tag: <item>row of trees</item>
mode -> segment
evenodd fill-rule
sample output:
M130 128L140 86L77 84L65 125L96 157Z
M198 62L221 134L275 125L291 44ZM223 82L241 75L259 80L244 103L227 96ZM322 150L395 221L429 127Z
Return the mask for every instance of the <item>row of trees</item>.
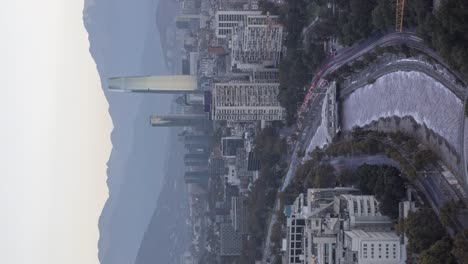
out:
M417 34L421 37L440 54L441 54L451 67L461 72L465 79L468 77L468 51L465 44L468 43L468 23L466 23L466 17L468 17L468 2L464 0L450 0L440 1L440 7L434 12L433 1L419 0L406 1L404 20L404 27L416 29ZM351 45L359 41L369 38L371 35L393 31L395 26L395 1L381 0L338 0L337 29L337 33L342 44L347 45Z
M419 254L417 261L418 264L448 264L463 263L468 263L468 229L466 229L456 235L453 240L449 237L437 216L430 208L422 208L415 212L410 212L407 218L399 222L398 229L406 234L409 240L408 249L409 253Z
M283 44L285 48L285 52L279 67L279 72L280 92L278 98L282 106L286 109L287 115L286 117L288 124L292 124L296 119L296 115L299 104L304 100L305 93L312 78L318 67L326 57L321 41L330 37L332 33L327 30L332 27L324 20L320 20L315 27L313 41L307 42L303 42L303 29L307 26L310 21L310 8L311 2L304 0L288 0L284 5L279 6L270 1L262 0L260 6L264 13L269 12L273 14L279 15L281 23L284 25L285 37ZM324 1L316 1L315 4Z
M342 186L351 186L353 185L358 186L362 193L366 195L374 195L380 204L379 207L382 213L394 219L398 219L399 213L398 206L400 201L405 198L405 181L400 172L397 168L385 165L381 166L375 165L362 165L353 173L343 174L338 177L338 183Z
M468 13L468 3L464 0L447 0L441 2L440 6L436 12L432 12L431 5L432 1L426 1L429 3L423 6L421 10L416 11L417 25L417 33L422 36L424 40L439 52L454 69L460 71L466 80L468 76L468 51L465 44L468 43L468 25L467 21Z
M353 155L370 155L380 153L384 153L390 158L396 161L400 164L400 168L403 174L411 181L415 179L417 170L423 169L426 164L434 162L438 159L437 155L429 149L421 149L417 141L406 134L402 132L390 133L385 133L381 132L364 130L360 128L355 128L350 136L348 134L343 138L349 138L345 141L331 143L328 148L323 151L325 155L333 157L352 154Z
M248 225L250 234L249 239L244 241L243 246L242 254L238 260L238 263L254 263L256 259L260 258L262 253L262 249L266 235L268 221L273 209L275 198L287 165L282 159L282 155L287 152L287 145L285 141L279 137L278 128L274 126L263 129L257 136L255 140L255 151L260 160L261 164L260 176L253 185L250 190L248 196Z

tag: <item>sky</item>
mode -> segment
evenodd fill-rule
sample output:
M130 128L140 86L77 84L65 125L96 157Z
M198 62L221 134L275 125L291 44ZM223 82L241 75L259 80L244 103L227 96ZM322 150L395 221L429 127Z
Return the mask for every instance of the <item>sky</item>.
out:
M106 185L106 165L111 149L110 135L112 124L108 111L108 105L102 90L96 66L89 53L88 37L82 21L83 0L68 1L58 0L24 0L20 1L2 1L0 12L0 27L3 35L0 44L0 80L2 84L0 100L0 118L1 122L0 137L0 210L2 214L0 220L0 263L47 263L51 264L66 263L98 263L97 252L97 241L99 237L97 222L108 193Z

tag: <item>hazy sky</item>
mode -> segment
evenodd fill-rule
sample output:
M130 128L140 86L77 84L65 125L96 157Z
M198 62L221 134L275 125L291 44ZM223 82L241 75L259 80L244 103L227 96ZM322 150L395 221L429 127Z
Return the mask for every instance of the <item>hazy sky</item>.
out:
M108 106L102 91L96 67L88 51L88 42L82 19L83 0L68 1L58 0L32 0L14 1L2 1L0 12L0 25L2 36L0 43L0 80L2 84L0 100L0 118L1 122L0 137L0 212L0 263L16 264L31 263L69 264L97 263L98 218L107 195L106 181L106 164L111 147L109 134L112 126L107 111Z

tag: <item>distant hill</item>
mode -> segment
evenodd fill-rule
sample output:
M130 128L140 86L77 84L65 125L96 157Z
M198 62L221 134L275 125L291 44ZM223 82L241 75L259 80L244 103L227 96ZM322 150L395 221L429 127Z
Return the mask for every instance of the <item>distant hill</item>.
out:
M166 30L171 27L173 28L175 27L174 23L176 15L178 14L178 10L179 6L176 0L160 0L158 3L156 13L156 25L158 30L160 34L160 41L165 61L166 67L169 68L168 61L168 42L166 34Z
M126 0L86 0L83 15L84 25L89 34L90 52L95 62L102 81L103 90L109 103L109 111L114 127L111 136L113 147L108 163L107 180L109 195L99 220L99 231L98 256L101 264L131 264L135 262L143 237L153 215L164 179L167 148L171 147L168 141L168 129L154 129L148 125L148 116L153 113L166 113L170 111L170 100L172 96L120 93L111 93L107 91L107 78L114 76L161 74L167 73L163 60L158 31L155 23L157 0L130 1Z
M182 162L184 150L182 143L176 141L175 136L171 138L171 142L176 142L169 153L167 164L167 169L163 187L158 200L156 208L146 231L138 252L135 264L151 264L155 263L162 264L171 264L178 263L180 257L186 248L188 230L185 222L187 218L188 209L187 206L186 185L183 178L184 172L184 167ZM175 131L170 135L178 135Z

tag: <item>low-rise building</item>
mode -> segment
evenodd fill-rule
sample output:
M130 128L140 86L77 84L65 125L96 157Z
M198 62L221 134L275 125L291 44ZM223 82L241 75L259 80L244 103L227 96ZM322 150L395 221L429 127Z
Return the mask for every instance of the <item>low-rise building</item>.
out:
M403 264L406 260L406 256L403 256L401 251L400 238L395 232L367 232L356 228L355 230L345 231L343 248L345 248L341 258L343 263L375 264Z
M378 203L374 196L368 195L358 195L359 191L353 188L332 188L328 189L308 189L306 193L298 196L292 205L285 207L285 214L287 218L287 226L286 245L283 259L286 263L299 264L312 264L320 263L335 264L339 263L344 264L370 263L403 264L406 260L406 253L402 240L392 229L392 221L387 217L382 215L379 210Z

